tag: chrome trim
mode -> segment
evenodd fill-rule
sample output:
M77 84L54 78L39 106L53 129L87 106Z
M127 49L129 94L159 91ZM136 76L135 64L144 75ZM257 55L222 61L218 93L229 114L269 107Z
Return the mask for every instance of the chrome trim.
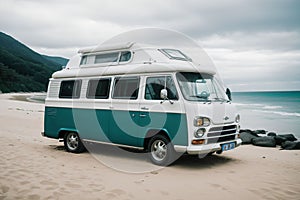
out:
M185 146L178 145L174 145L174 149L176 152L183 153L187 151L187 147Z
M233 133L229 134L223 135L214 136L210 136L205 139L219 138L228 136L237 135L237 133ZM209 133L210 133L210 132L209 131Z
M213 125L219 126L224 125L229 125L235 123L235 120L227 122L215 123L215 122L211 120L212 124ZM213 126L213 127L214 127L215 126Z
M223 130L212 131L207 132L209 133L213 133L225 131L232 131L237 129L235 128L231 129ZM221 126L221 128L222 128L222 127Z
M114 146L124 147L125 148L129 148L143 150L145 149L143 147L139 147L127 145L113 143L105 142L98 141L85 139L80 139L84 142L88 142L102 144Z

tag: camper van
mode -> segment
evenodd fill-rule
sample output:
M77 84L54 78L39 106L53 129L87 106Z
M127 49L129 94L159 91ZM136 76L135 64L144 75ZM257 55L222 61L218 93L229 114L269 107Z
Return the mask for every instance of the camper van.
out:
M240 117L231 101L231 97L226 93L226 89L216 74L216 70L197 63L183 50L169 47L158 47L130 42L124 44L102 45L95 48L90 48L79 50L78 55L72 58L64 69L53 74L50 80L46 99L43 136L64 141L65 148L68 152L79 153L85 150L86 144L105 145L112 145L129 148L134 148L146 152L152 162L157 165L167 165L173 162L176 154L210 154L215 152L219 153L236 148L242 143L239 137Z

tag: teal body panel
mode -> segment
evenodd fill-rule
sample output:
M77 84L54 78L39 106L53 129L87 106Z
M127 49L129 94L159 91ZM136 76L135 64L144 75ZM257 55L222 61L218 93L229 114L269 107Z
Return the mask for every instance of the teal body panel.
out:
M150 130L164 130L168 135L174 145L180 145L187 146L188 142L188 132L187 127L186 114L178 113L150 112L131 111L111 110L89 109L70 108L50 107L45 108L44 128L45 136L58 139L60 130L76 130L80 135L81 139L85 139L133 146L143 147L145 137Z

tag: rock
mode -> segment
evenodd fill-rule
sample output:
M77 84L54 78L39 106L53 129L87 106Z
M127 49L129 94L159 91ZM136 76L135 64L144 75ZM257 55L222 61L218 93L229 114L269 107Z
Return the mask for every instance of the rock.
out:
M260 137L252 139L252 144L257 146L268 147L276 147L276 142L274 138L274 137L267 136L265 137Z
M277 145L280 145L284 142L288 140L284 137L282 137L278 135L274 137L275 140Z
M241 129L240 132L248 132L253 133L253 131L249 129Z
M266 134L266 131L264 130L254 130L253 133L258 135L259 134Z
M278 135L274 137L277 145L281 145L283 142L290 141L295 141L297 140L294 136L293 134L284 134L282 135Z
M242 141L242 144L252 144L252 140L259 137L258 135L252 133L252 131L244 130L243 129L240 133L240 137Z
M295 141L298 139L292 134L279 134L281 135L277 135L279 136L286 139L286 141Z
M268 132L267 136L271 136L275 137L277 134L273 132Z
M249 129L243 129L245 130L240 130L240 133L245 132L257 137L260 137L255 133L253 133L255 132Z
M289 141L285 141L287 142L283 142L281 146L283 148L281 149L288 150L300 150L300 142L298 141L299 142Z

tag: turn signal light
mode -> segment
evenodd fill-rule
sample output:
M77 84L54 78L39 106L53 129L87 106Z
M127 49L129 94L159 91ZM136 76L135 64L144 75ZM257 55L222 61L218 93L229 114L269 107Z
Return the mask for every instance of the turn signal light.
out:
M200 145L205 143L205 140L203 139L199 139L201 140L192 140L192 144L195 145Z

